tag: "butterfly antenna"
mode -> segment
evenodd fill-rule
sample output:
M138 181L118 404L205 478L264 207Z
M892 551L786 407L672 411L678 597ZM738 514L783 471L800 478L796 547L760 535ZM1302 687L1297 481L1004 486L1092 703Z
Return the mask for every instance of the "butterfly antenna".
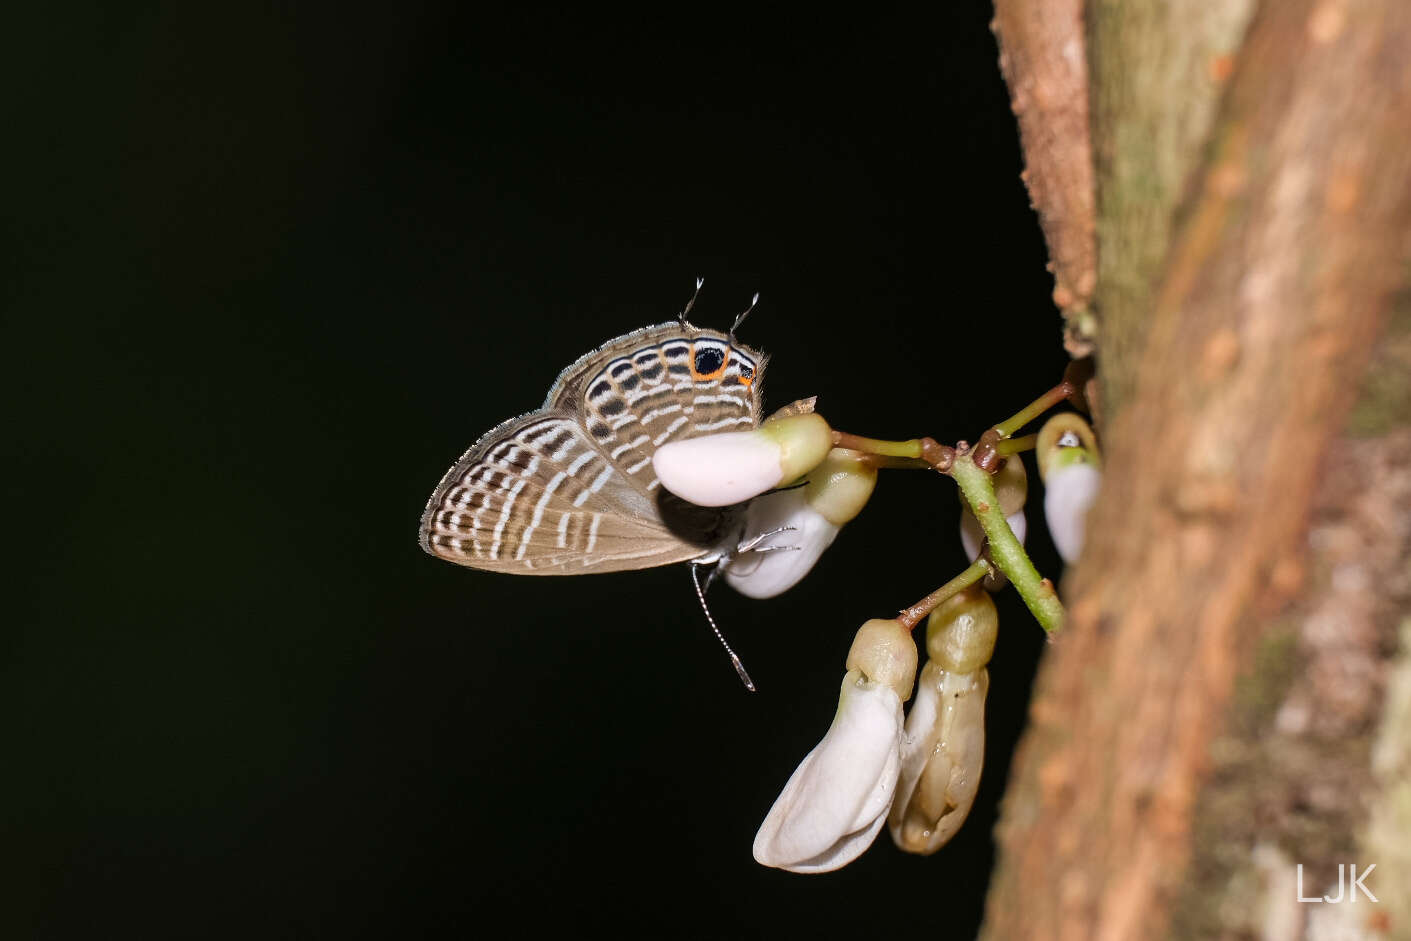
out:
M683 327L688 324L687 317L695 302L703 285L704 280L703 277L696 277L695 291L690 299L678 316L678 320Z
M734 346L736 341L735 335L736 331L741 325L749 314L754 310L758 303L761 295L756 291L749 306L737 316L729 332L729 339L731 346Z
M698 572L699 564L693 562L690 566L694 586L700 603L709 624L730 658L742 683L751 692L756 691L756 687L740 659L731 648L716 624L708 608Z

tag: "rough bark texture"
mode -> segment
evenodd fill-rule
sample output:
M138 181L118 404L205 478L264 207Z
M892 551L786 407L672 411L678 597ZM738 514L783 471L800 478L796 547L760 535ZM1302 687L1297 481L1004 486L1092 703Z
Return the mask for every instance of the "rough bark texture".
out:
M1125 406L1135 387L1150 307L1169 246L1177 210L1205 156L1204 147L1255 0L1088 0L1088 10L1093 152L1097 178L1098 278L1094 306L1101 372L1103 414L1113 416Z
M1091 11L1095 90L1100 262L1098 291L1108 459L1102 499L1090 519L1087 552L1066 587L1070 624L1041 669L1029 732L1021 745L999 829L1001 857L988 903L985 938L1115 939L1165 936L1189 873L1194 829L1219 791L1203 788L1222 755L1211 744L1241 730L1228 722L1237 680L1261 656L1272 702L1332 706L1362 717L1379 712L1385 641L1376 628L1355 637L1337 616L1320 622L1336 665L1308 672L1321 653L1294 621L1284 642L1265 628L1292 597L1308 591L1312 566L1303 554L1318 484L1333 491L1354 478L1340 460L1369 460L1337 441L1393 293L1405 277L1411 207L1411 9L1401 0L1268 0L1258 10L1229 71L1228 92L1213 124L1214 102L1171 80L1208 34L1180 12L1183 4L1099 4ZM1189 188L1166 159L1202 136L1189 123L1173 130L1170 115L1215 129ZM1169 112L1138 90L1149 81L1170 91ZM1357 754L1322 756L1339 767L1369 767ZM1127 123L1122 96L1142 98L1135 127ZM1365 676L1331 676L1361 661ZM1368 514L1346 501L1341 511L1360 521ZM1171 215L1182 188L1191 194L1179 216ZM1339 822L1352 841L1357 821ZM1153 211L1142 187L1166 210Z
M1336 921L1342 937L1381 937L1377 930L1398 927L1398 938L1411 933L1411 820L1396 820L1410 809L1405 791L1411 787L1410 721L1411 659L1394 660L1402 619L1411 607L1411 424L1379 437L1340 439L1324 460L1323 480L1337 482L1317 493L1308 543L1307 592L1270 625L1252 670L1240 679L1224 730L1211 745L1211 778L1202 790L1192 838L1192 861L1175 904L1174 938L1325 938ZM1304 865L1303 896L1337 896L1338 864L1378 865L1366 883L1378 904L1318 906L1298 902L1297 865Z
M1075 359L1092 353L1093 324L1087 309L1097 277L1094 193L1089 127L1088 86L1082 0L997 0L992 27L1000 46L1000 66L1009 89L1022 140L1026 164L1023 177L1044 233L1055 283L1053 298L1066 319L1065 344Z

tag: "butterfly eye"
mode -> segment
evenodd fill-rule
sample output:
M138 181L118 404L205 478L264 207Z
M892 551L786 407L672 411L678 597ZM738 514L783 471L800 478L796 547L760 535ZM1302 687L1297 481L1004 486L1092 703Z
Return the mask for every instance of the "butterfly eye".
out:
M694 370L697 378L714 378L723 368L725 361L725 351L718 346L701 346L696 349L694 357Z

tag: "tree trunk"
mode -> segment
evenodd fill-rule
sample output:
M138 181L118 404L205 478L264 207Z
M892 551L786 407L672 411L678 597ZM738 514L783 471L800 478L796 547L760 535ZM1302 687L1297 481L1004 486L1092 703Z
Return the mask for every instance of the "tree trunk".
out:
M1397 621L1409 611L1411 532L1410 315L1399 314L1372 358L1407 272L1411 190L1411 8L1402 0L1266 0L1251 12L1245 2L1126 3L1090 0L1087 19L1098 276L1084 322L1097 343L1106 465L1103 496L1089 519L1086 553L1064 585L1070 623L1043 663L999 827L1000 854L983 931L989 938L1312 937L1351 917L1362 931L1411 938L1411 797L1408 791L1411 665L1395 656ZM1367 884L1381 901L1359 907L1298 904L1293 876L1303 863L1306 895L1321 894L1341 863L1380 864ZM1026 87L1014 74L1025 21L1047 1L999 0L997 26L1012 89ZM1076 158L1024 130L1031 181L1037 165ZM1371 378L1355 418L1371 436L1344 437L1363 374ZM1043 193L1032 191L1054 252L1055 232ZM1049 167L1047 179L1074 178Z

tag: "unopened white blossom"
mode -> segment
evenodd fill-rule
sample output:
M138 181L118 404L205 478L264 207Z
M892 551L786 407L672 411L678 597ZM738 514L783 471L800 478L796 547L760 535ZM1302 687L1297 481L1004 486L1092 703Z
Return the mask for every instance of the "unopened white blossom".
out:
M908 694L915 677L916 651L909 632L897 621L868 621L859 631L848 657L849 669L843 680L837 709L828 732L796 769L766 817L754 841L754 857L761 864L800 873L825 872L841 868L869 848L884 823L892 801L900 765L903 720L901 688Z
M812 413L795 415L768 422L753 430L709 435L664 444L653 455L654 470L663 487L675 495L700 506L725 506L739 503L798 478L819 464L831 448L832 431L822 417Z
M841 530L810 505L802 488L764 494L752 500L747 510L745 534L763 534L759 542L730 560L723 571L726 582L738 592L752 598L770 598L782 593L804 578Z
M836 537L842 526L860 512L875 486L877 471L852 451L834 448L820 465L810 472L806 486L760 495L749 504L745 532L748 548L727 563L724 574L728 584L747 597L768 598L785 592L805 576Z
M1101 471L1091 464L1074 463L1052 470L1047 480L1044 504L1046 520L1054 543L1065 563L1074 563L1080 555L1085 538L1086 518L1091 506L1096 502L1101 482Z
M1051 418L1039 433L1037 457L1045 485L1044 510L1051 537L1065 563L1076 562L1084 543L1086 517L1097 497L1101 482L1101 457L1093 431L1079 415L1064 413Z

